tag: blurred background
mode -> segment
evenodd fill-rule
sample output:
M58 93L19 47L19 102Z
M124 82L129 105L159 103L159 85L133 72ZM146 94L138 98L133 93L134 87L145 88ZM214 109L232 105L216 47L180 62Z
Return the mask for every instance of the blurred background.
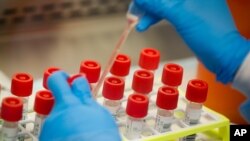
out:
M51 66L59 67L70 73L75 73L79 71L80 61L87 59L91 59L99 61L103 68L107 61L119 37L127 23L126 18L126 13L130 0L41 0L0 0L0 70L4 72L10 78L14 72L27 72L31 74L36 78L41 78L45 69ZM168 61L187 58L193 55L176 32L169 23L163 22L158 24L146 32L140 33L133 31L130 35L121 52L127 54L131 57L133 65L137 65L140 50L145 47L153 47L159 50L162 56L160 61Z

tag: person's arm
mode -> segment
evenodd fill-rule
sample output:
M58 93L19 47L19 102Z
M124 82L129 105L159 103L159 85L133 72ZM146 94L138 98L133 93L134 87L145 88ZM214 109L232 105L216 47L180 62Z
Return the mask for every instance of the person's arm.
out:
M197 57L206 67L208 69L216 75L217 80L225 84L229 83L233 83L234 87L243 92L249 99L250 95L249 91L250 83L249 84L250 78L248 73L250 70L249 66L250 60L249 62L250 41L242 36L237 29L234 22L226 0L134 0L134 4L140 9L144 11L145 15L141 17L137 26L137 31L146 31L151 26L161 20L168 20L176 29L188 46L194 53ZM249 100L241 106L241 112L250 123L250 103Z
M250 124L250 102L249 98L250 94L250 62L250 52L245 59L241 66L237 72L233 82L232 84L233 84L232 86L242 92L247 98L248 96L248 100L243 103L240 108L241 112L241 113Z
M249 73L250 69L250 53L249 53L242 64L240 68L236 74L232 84L233 84L233 87L239 90L243 93L247 95L246 96L250 95L250 71Z

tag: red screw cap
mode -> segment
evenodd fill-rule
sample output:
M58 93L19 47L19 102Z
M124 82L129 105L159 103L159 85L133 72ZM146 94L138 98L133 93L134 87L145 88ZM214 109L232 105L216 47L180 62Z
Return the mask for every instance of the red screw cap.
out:
M91 60L85 60L87 61L82 61L81 64L80 69L80 73L85 73L86 77L90 84L91 83L96 83L98 80L100 76L101 68L100 64L98 62Z
M114 75L123 77L128 75L130 70L131 62L131 61L130 57L124 54L119 54L116 58L110 71L112 75L113 74Z
M205 81L197 79L192 79L194 80L190 80L187 86L186 94L186 98L190 101L200 103L202 103L206 101L208 89L208 85Z
M160 60L160 52L158 50L151 48L146 48L142 50L140 54L139 62L139 66L144 69L149 70L156 70L158 68Z
M58 68L56 67L51 67L49 68L44 71L43 80L43 87L46 89L48 89L47 81L49 76L53 73L61 69Z
M125 83L124 80L121 79L116 77L109 77L105 79L102 92L103 96L108 99L113 100L119 100L123 98L124 91L124 87Z
M177 86L181 85L183 76L183 70L182 66L176 64L170 63L171 64L166 64L163 69L162 78L162 83L166 85L171 86L177 87Z
M12 94L20 97L26 97L31 95L32 94L33 84L33 79L31 75L26 73L17 73L15 74L14 74L12 78L11 89Z
M71 86L73 82L73 81L78 78L81 77L86 78L86 75L83 73L79 73L81 74L77 74L73 75L67 79L68 82Z
M149 100L147 96L140 94L133 94L129 96L126 109L126 113L130 116L136 118L142 118L146 116L148 112L148 110Z
M54 104L54 98L51 92L47 90L40 90L42 91L38 91L36 94L34 106L34 111L37 113L44 115L48 115L52 109Z
M139 93L146 94L147 94L151 92L153 87L154 76L152 72L145 70L138 70L136 71L135 72L133 77L132 88L133 90Z
M177 89L170 87L164 86L160 88L159 88L157 96L156 104L159 108L163 109L170 110L176 109L178 101L178 98L179 94Z
M21 100L21 99L14 97L7 97L3 99L2 104L1 111L1 115L2 119L10 122L16 122L20 120L21 120L22 116L23 104Z

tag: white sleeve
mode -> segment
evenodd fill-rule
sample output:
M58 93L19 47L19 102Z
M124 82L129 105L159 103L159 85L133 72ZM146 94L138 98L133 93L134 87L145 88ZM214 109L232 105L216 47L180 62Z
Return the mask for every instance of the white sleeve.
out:
M250 54L249 52L243 63L240 67L233 81L233 87L240 91L247 96L250 97Z

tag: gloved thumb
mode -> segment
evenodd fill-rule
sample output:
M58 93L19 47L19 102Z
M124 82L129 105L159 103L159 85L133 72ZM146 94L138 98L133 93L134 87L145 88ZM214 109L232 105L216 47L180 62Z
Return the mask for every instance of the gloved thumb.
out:
M160 19L153 16L149 14L146 14L140 18L137 25L136 24L136 29L138 32L142 32L146 31L149 27L160 21Z

